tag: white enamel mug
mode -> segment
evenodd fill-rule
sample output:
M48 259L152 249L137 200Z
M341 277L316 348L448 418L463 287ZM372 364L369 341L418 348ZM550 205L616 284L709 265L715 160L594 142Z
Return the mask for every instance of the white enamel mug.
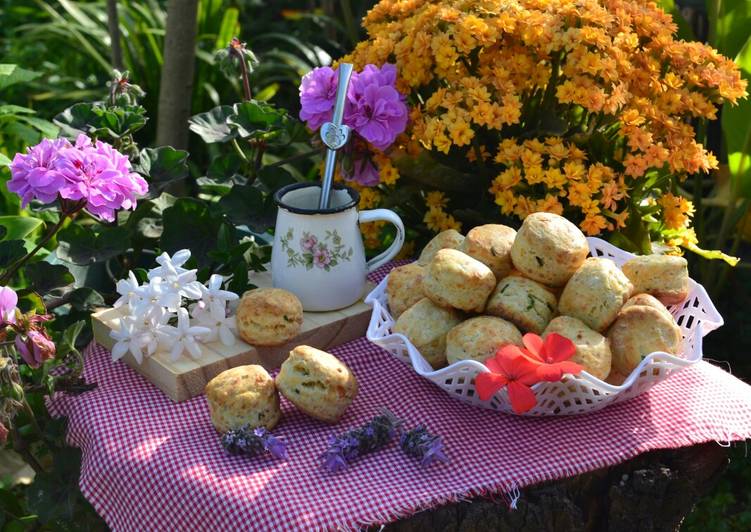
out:
M391 210L379 209L358 212L359 193L349 187L339 186L332 189L329 209L318 209L321 186L315 183L294 183L277 191L274 198L278 208L271 262L273 286L290 291L299 297L305 311L328 311L346 307L356 302L363 296L367 274L392 259L400 250L404 241L404 226L399 216ZM358 223L386 221L396 226L396 237L388 249L367 262Z

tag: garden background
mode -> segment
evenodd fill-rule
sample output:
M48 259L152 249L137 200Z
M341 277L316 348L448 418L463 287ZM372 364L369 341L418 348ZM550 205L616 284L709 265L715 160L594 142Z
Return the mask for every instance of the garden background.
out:
M269 254L263 238L273 223L272 192L289 181L318 179L322 151L297 119L300 108L298 89L302 77L313 68L326 65L351 52L366 36L361 20L375 1L153 0L132 1L4 0L0 4L0 173L3 182L11 178L7 166L14 154L45 139L81 131L105 140L133 158L136 170L150 177L149 199L119 224L60 218L61 231L48 241L43 237L59 220L54 209L22 210L19 198L0 185L0 260L4 268L41 243L40 261L23 274L20 307L54 312L59 357L72 353L90 338L86 325L77 326L92 308L114 298L114 281L129 269L142 267L153 259L153 250L192 249L202 271L233 274L232 289L241 293L248 285L247 264L258 270ZM751 184L749 150L751 107L743 103L724 119L695 124L698 136L719 158L719 170L689 177L679 192L694 202L693 226L702 248L719 250L742 259L736 267L687 252L692 277L706 286L727 323L705 341L706 356L747 382L751 376L751 321L747 309L751 301L751 220L748 213ZM44 427L50 469L29 486L8 475L0 483L0 529L21 530L31 526L77 530L104 526L77 492L77 451L60 446L64 425L48 421ZM658 3L674 16L681 37L707 42L729 58L736 58L745 78L751 76L751 4L746 0L664 0ZM455 184L429 173L411 180L404 173L398 185L379 197L380 205L398 210L409 228L407 253L419 248L437 229L461 224L467 228L484 214L460 208L438 220L431 218L430 196L423 196L425 181L453 203L463 203ZM745 445L733 446L728 472L683 524L685 530L747 530L751 525L751 466ZM388 230L376 226L365 232L367 248L373 253L390 242ZM741 144L741 162L728 159L728 145ZM31 409L43 411L42 395L29 397ZM28 374L43 388L49 376Z

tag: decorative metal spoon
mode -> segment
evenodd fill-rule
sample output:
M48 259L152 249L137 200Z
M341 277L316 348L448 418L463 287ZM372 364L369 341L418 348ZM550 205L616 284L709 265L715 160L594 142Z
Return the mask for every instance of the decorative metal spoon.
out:
M350 128L342 123L348 85L353 71L353 64L343 63L338 66L338 85L332 121L323 124L320 131L322 140L328 148L326 155L324 172L319 203L319 209L329 209L331 191L335 170L337 151L347 143L350 133Z

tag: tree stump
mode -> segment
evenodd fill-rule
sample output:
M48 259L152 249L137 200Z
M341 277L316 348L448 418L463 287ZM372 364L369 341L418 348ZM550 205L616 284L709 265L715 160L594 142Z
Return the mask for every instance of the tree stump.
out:
M501 494L494 499L477 498L469 502L455 503L419 513L409 518L389 525L384 529L392 532L431 531L562 531L668 531L677 529L696 503L718 480L728 463L728 450L713 442L700 445L646 453L624 463L566 479L527 487L521 490L516 510L509 509L508 503Z

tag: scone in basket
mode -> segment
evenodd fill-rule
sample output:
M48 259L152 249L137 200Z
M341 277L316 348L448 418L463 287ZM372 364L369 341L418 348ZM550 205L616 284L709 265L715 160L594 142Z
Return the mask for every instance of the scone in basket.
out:
M703 336L723 325L723 320L702 286L690 279L688 298L681 304L667 307L680 327L683 339L683 349L680 357L661 352L654 352L645 357L620 386L611 385L583 371L577 376L568 375L560 382L541 382L532 387L537 398L537 406L521 415L534 416L569 415L590 412L637 396L674 373L701 360ZM395 321L388 311L386 291L387 276L366 298L365 302L374 307L367 332L367 339L412 366L417 374L431 381L456 399L480 407L514 414L504 388L486 401L480 400L474 384L476 374L489 370L481 363L473 360L460 361L435 371L404 335L393 333L391 329ZM588 240L591 256L612 259L619 267L634 255L618 248L601 239L590 237Z

